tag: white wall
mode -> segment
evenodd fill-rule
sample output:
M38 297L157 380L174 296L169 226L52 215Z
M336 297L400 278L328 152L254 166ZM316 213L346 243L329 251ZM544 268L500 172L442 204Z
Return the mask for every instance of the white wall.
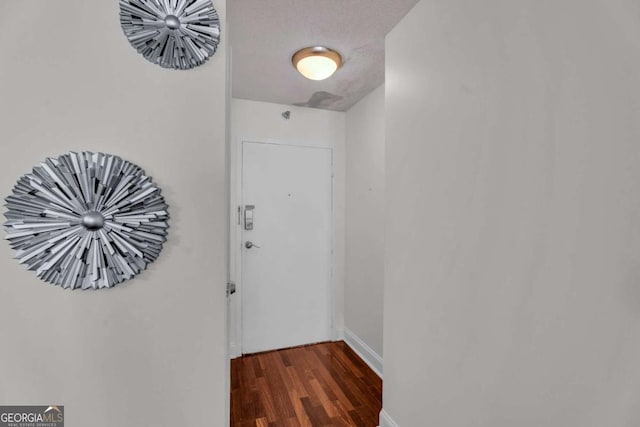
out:
M362 341L378 356L382 356L384 253L384 203L385 131L384 102L385 90L383 85L372 92L347 112L346 177L346 247L345 314L345 328L347 337L352 334Z
M64 404L68 426L223 426L226 412L225 288L225 38L213 60L200 68L185 72L165 70L148 62L131 47L119 28L118 1L90 0L1 2L0 6L0 127L2 131L0 165L0 195L7 196L16 180L44 158L75 150L93 150L116 154L143 167L161 187L170 207L170 235L161 257L138 278L105 291L67 291L40 281L17 262L7 244L0 245L0 401L4 404ZM215 0L215 5L225 26L225 0Z
M640 5L630 0L507 1L422 0L387 37L386 125L387 145L384 347L385 365L384 408L399 426L494 427L616 427L640 425L640 155Z
M232 212L231 225L232 234L231 241L235 244L237 233L236 201L237 179L237 150L242 141L271 142L333 148L334 157L335 249L335 317L336 327L340 335L344 324L345 218L345 136L346 132L345 113L237 99L233 99L231 113L231 185L232 193L231 208ZM236 303L241 296L241 282L239 292L232 297L230 305L231 325L231 356L235 357L241 354L237 317ZM291 120L285 120L281 114L285 111L291 111ZM238 264L233 250L233 265ZM237 270L232 273L233 280L237 279Z

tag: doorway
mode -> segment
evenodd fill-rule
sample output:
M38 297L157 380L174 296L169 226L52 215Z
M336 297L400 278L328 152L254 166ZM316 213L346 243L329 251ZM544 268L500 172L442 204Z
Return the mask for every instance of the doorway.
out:
M237 258L239 262L240 339L243 355L331 340L333 331L333 273L334 267L333 244L333 152L332 148L300 146L274 143L243 141L241 147L237 247Z

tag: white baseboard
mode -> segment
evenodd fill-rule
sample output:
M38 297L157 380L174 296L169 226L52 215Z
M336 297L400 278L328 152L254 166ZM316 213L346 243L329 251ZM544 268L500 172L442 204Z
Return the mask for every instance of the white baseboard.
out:
M380 414L380 423L379 427L399 427L397 423L395 423L395 422L383 408Z
M343 327L339 327L335 329L335 341L341 341L345 339L344 337L345 337L344 329Z
M344 330L344 340L355 353L362 358L377 375L381 378L383 377L383 358L380 356L355 334L346 327Z

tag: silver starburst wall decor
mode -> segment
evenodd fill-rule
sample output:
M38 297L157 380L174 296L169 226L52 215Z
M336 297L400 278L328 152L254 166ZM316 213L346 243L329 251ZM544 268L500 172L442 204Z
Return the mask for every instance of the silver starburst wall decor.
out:
M159 256L167 236L168 224L167 206L160 190L140 167L113 155L87 152L71 153L55 158L48 158L18 180L11 195L6 198L6 236L20 263L25 264L43 280L70 289L90 289L109 288L137 275Z
M122 28L131 45L148 60L165 68L184 69L189 69L202 64L215 53L220 40L220 24L219 17L213 5L211 0L120 0L120 19Z

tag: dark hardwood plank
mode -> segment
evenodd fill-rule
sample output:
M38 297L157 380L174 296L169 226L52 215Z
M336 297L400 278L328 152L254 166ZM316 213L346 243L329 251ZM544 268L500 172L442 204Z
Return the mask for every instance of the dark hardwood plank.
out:
M324 426L331 425L331 422L326 412L322 406L313 406L309 398L302 398L301 401L307 415L311 422L312 426Z
M373 427L378 426L378 417L382 404L382 380L343 342L325 343L251 355L232 360L231 365L231 427L316 427L329 426L344 427L348 426Z

